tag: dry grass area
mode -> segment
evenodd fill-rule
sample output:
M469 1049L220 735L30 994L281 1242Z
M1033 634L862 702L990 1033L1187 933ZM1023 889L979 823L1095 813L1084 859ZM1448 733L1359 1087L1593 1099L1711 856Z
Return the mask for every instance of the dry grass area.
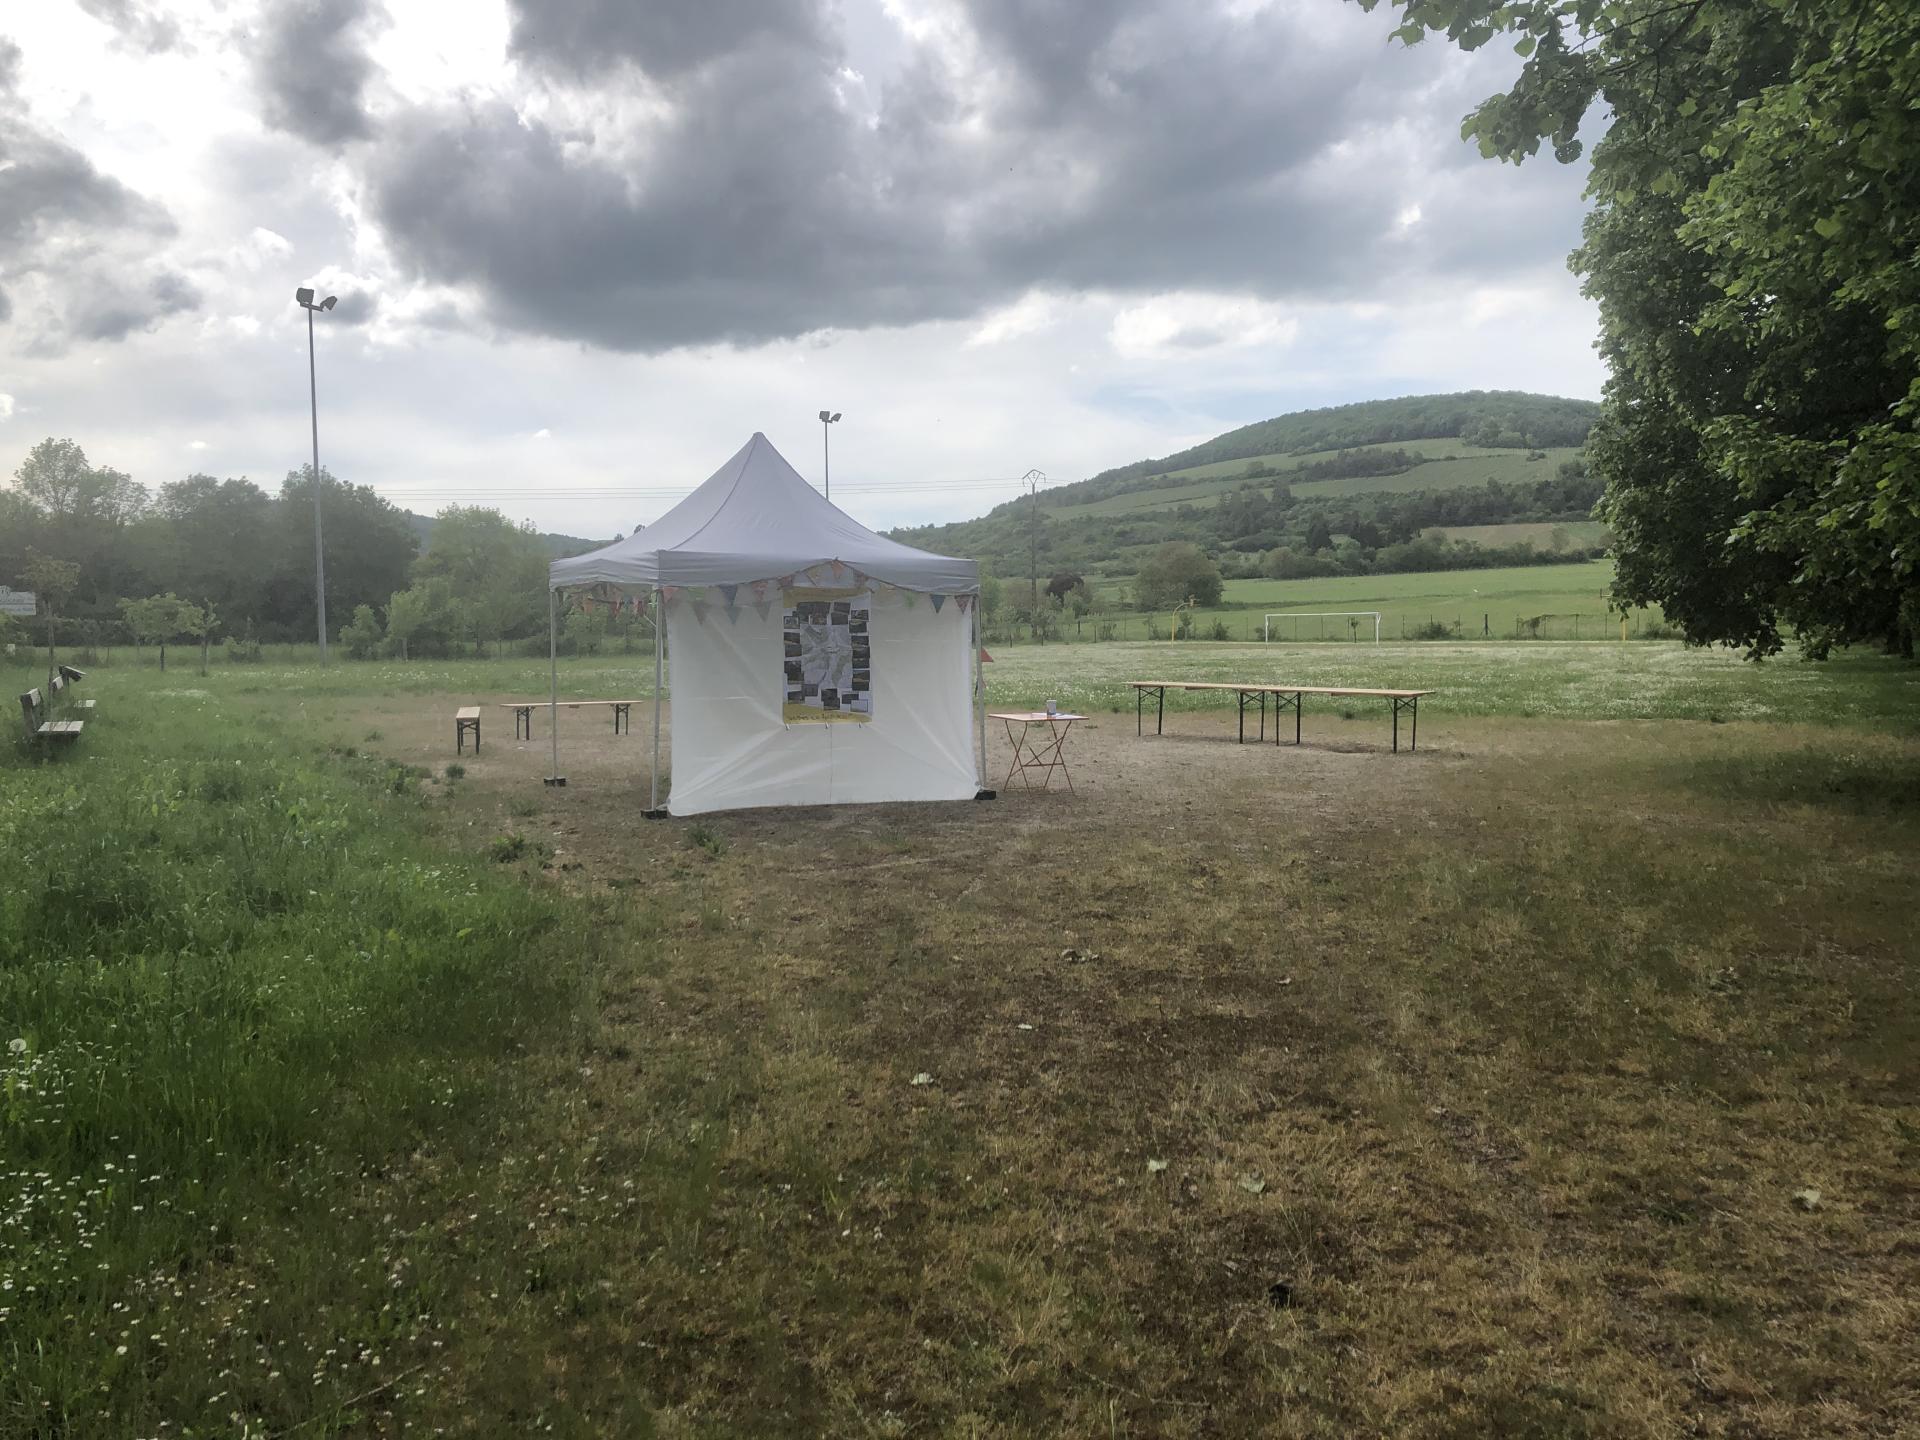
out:
M1385 753L1387 717L1310 715L1307 748L1233 746L1231 714L1184 714L1161 740L1102 716L1073 735L1074 795L1007 793L997 803L748 813L645 823L645 721L616 741L587 719L564 719L566 789L541 787L546 745L490 737L443 812L462 844L523 835L528 873L600 904L618 949L574 1054L543 1058L534 1137L502 1163L528 1228L504 1233L527 1273L524 1294L447 1296L463 1338L434 1363L470 1427L552 1421L561 1433L700 1435L1890 1436L1920 1432L1920 1038L1912 899L1920 888L1920 744L1826 729L1674 723L1429 722L1418 755ZM446 705L412 698L355 715L397 759L451 760Z

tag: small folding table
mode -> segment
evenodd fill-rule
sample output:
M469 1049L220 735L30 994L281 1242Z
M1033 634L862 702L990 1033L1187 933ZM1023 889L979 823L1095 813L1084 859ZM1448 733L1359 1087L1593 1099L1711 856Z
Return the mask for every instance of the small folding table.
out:
M1002 787L1008 788L1017 772L1028 790L1034 788L1029 771L1043 772L1041 790L1049 789L1055 770L1059 772L1071 792L1073 786L1063 753L1064 744L1073 723L1087 717L1067 712L1049 713L1043 710L1028 712L991 712L991 717L1004 721L1014 757Z

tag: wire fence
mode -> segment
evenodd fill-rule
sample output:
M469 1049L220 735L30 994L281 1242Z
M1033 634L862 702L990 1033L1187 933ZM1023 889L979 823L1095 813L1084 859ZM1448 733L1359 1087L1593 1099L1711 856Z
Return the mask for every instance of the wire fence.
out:
M989 644L1067 643L1166 640L1288 644L1373 644L1375 630L1371 616L1310 615L1249 611L1191 615L1111 614L1050 617L1038 627L1024 620L996 618L985 625L982 638ZM1679 633L1655 611L1617 612L1597 611L1520 614L1482 610L1403 609L1382 611L1381 640L1428 641L1620 641L1672 639Z

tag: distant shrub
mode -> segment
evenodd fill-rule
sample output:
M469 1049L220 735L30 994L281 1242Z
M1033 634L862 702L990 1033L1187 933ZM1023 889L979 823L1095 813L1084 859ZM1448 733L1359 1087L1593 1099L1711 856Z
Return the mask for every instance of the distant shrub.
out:
M1408 637L1417 640L1444 640L1460 638L1457 624L1435 620L1429 620L1414 627Z
M511 863L522 858L529 851L529 842L525 836L517 833L511 833L495 837L490 843L488 849L489 857L497 863Z
M464 766L456 761L446 765L444 771L445 778L452 782L463 778L466 773Z
M1684 633L1681 628L1662 618L1644 620L1634 633L1636 638L1652 640L1684 639Z
M1209 633L1209 638L1214 641L1228 641L1232 638L1229 628L1225 622L1220 620L1216 620L1212 623Z
M371 659L380 651L384 640L384 630L379 617L370 605L362 604L356 608L351 622L342 628L339 636L340 642L351 658L359 660Z
M256 664L261 663L263 659L261 642L252 635L250 627L246 636L229 636L223 646L226 659L231 663Z

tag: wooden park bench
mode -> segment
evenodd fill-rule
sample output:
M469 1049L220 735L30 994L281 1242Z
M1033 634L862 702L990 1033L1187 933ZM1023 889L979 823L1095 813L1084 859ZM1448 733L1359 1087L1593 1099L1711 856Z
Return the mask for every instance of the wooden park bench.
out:
M576 700L558 702L559 709L575 709L604 706L612 707L614 734L620 734L624 728L630 734L630 708L636 702L629 700ZM529 702L499 702L501 707L513 710L515 717L515 739L531 738L531 717L533 710L550 708L554 703L551 699Z
M469 732L475 740L476 755L481 751L481 711L477 705L458 708L455 714L457 754L464 753L464 739Z
M93 699L79 700L69 697L62 701L61 697L67 689L85 678L85 672L61 665L48 686L50 700L59 703L64 709L92 711L95 707Z
M1285 684L1161 681L1129 681L1136 692L1137 733L1143 733L1143 701L1148 690L1157 693L1156 735L1163 732L1165 695L1168 689L1186 691L1228 691L1236 694L1239 708L1239 742L1244 743L1244 713L1250 702L1258 700L1260 723L1259 739L1264 741L1267 698L1271 696L1275 711L1275 745L1280 743L1279 713L1284 707L1293 709L1296 719L1296 744L1301 743L1301 708L1304 695L1311 694L1334 697L1381 698L1390 701L1393 717L1393 751L1398 749L1398 720L1403 711L1410 713L1412 726L1410 749L1417 749L1417 711L1419 699L1434 691L1312 686Z
M80 737L86 723L81 720L56 720L49 718L47 706L39 689L35 687L19 697L29 739L36 742L56 743L76 741Z

